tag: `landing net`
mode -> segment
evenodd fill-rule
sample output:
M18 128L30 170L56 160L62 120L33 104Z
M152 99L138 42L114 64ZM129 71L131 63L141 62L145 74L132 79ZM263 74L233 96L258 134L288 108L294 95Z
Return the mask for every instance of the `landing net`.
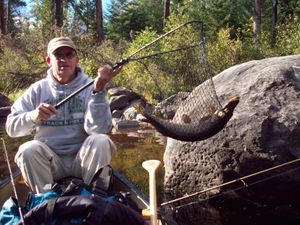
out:
M181 103L172 121L168 121L158 120L158 127L167 125L166 130L172 130L181 133L198 132L197 127L201 121L201 126L210 126L210 123L204 124L203 122L210 120L217 110L221 110L222 108L216 93L212 78L213 75L209 65L205 47L205 37L202 23L197 21L193 21L182 25L157 38L134 53L125 60L131 62L129 66L124 68L126 74L138 74L135 78L127 79L130 87L130 82L141 83L136 93L151 93L157 100L162 100L180 92L191 92L186 100ZM172 137L168 132L164 132L163 129L158 129L161 133ZM207 138L200 135L199 137L192 140L201 140ZM176 134L173 138L181 140L180 133L178 137ZM152 114L151 118L157 119ZM189 138L183 138L183 140L187 140ZM156 127L150 120L151 123Z

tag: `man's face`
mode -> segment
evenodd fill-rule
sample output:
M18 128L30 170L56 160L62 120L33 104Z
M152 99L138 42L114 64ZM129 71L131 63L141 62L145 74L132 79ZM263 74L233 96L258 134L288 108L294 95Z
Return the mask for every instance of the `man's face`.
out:
M74 79L76 75L75 70L79 60L75 50L69 47L61 47L54 51L52 54L47 56L46 60L49 67L52 67L53 73L54 78L60 83L62 84L66 84L70 82Z

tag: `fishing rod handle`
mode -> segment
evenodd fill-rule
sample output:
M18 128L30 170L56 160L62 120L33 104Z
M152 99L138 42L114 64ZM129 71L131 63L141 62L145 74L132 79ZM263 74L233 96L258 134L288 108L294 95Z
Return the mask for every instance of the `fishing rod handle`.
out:
M128 58L122 59L114 64L112 67L113 71L114 70L120 67L121 66L122 66L128 63L130 59L129 56Z

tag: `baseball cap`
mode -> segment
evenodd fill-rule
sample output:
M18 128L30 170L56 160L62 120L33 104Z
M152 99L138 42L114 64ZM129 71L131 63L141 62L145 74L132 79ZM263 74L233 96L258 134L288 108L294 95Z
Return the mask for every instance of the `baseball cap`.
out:
M49 55L51 54L57 49L61 47L69 47L75 50L76 52L76 47L73 41L68 37L56 37L49 41L48 46L47 54Z

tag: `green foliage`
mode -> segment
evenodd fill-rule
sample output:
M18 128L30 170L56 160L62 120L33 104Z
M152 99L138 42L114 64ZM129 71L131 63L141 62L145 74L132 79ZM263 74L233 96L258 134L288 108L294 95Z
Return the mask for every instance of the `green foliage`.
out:
M192 20L198 20L203 21L206 38L206 49L214 75L229 67L249 60L282 55L299 54L300 50L299 18L300 4L298 0L292 0L287 2L279 1L279 11L276 45L271 45L271 1L262 1L262 31L259 37L259 47L254 45L253 38L252 1L244 0L237 1L231 0L207 0L201 1L191 0L177 0L171 1L171 16L163 23L163 0L157 0L113 0L110 11L106 18L106 41L100 46L95 38L94 6L93 1L64 1L64 27L58 30L53 28L53 1L47 0L35 1L33 10L35 20L34 24L20 23L15 36L2 38L0 45L0 91L8 93L16 92L45 75L46 66L45 61L47 43L52 37L62 35L72 37L79 48L80 62L86 73L93 77L96 76L98 68L105 63L113 64L120 59L126 57L162 34L183 23ZM149 101L156 102L173 93L183 90L190 90L193 81L187 72L186 68L196 64L193 55L174 54L171 61L165 55L154 61L132 62L124 67L120 75L113 79L117 84L130 88L144 96ZM172 49L179 46L183 46L193 41L200 41L200 35L196 36L195 29L191 28L184 33L179 33L156 45L146 49L134 57L139 57Z
M39 21L39 25L41 26L43 34L46 35L51 35L53 31L54 17L54 1L50 0L35 0L35 6L32 11L35 19L37 20L35 21Z
M18 33L20 31L19 28L19 24L21 21L21 16L20 9L22 9L25 5L26 7L26 2L21 0L13 0L6 3L11 5L7 6L5 10L6 18L6 24L7 33L14 35ZM4 0L2 4L4 5L5 8L5 2ZM3 24L4 25L5 27L5 24Z
M198 50L201 36L199 31L200 27L195 27L188 25L178 31L166 36L166 37L154 42L146 48L134 55L133 57L139 59L139 62L132 62L124 68L122 74L114 79L117 84L128 87L142 95L150 102L154 103L180 91L191 91L197 83L195 83L195 77L204 75L196 74L199 59L194 57L194 47L187 50L173 52L173 50L193 45L198 44L197 48ZM150 43L158 37L158 34L148 29L138 35L135 40L129 44L128 55L146 45ZM174 29L178 24L172 25L168 25L169 30ZM155 54L155 57L150 57L148 56ZM140 59L146 55L146 59ZM188 54L192 52L193 54Z
M9 99L13 102L17 100L25 91L27 89L21 89L21 90L14 92L10 93L8 96Z
M75 5L71 0L70 3L74 12L75 13L70 12L72 11L71 8L69 13L70 15L69 20L73 26L69 28L73 30L76 29L80 29L81 26L81 33L83 28L84 30L85 28L85 33L92 33L96 31L96 27L95 14L96 9L95 2L94 0L78 0ZM79 27L76 26L78 25Z
M212 0L194 1L190 1L186 0L185 3L186 4L185 9L193 20L199 20L204 22L206 30L207 35L211 40L215 37L219 30L227 27L231 27L231 31L230 35L232 35L248 21L252 14L252 7L253 1L243 0L236 1L234 0Z
M31 36L29 33L28 36L18 36L13 39L8 37L4 40L5 44L0 53L0 60L1 88L0 92L8 93L16 91L19 91L20 88L26 87L38 78L42 76L45 67L44 58L41 54L41 48L43 48L43 44L39 45L40 43L35 35Z
M145 0L113 0L111 4L111 8L109 10L109 14L105 16L107 21L105 26L106 30L106 34L108 38L116 42L117 42L123 39L125 40L129 40L133 39L136 34L141 31L147 27L151 27L159 32L162 28L163 9L163 5L161 0L151 0L153 1Z
M294 17L292 18L291 18L284 24L279 28L278 29L278 34L276 48L278 49L277 52L278 55L285 55L300 54L300 17Z
M139 63L130 63L130 66L124 66L123 70L122 70L121 74L114 78L114 82L118 85L122 86L127 87L142 95L150 100L153 100L153 96L159 95L155 82L152 78L150 73L148 74L143 65ZM155 31L146 30L138 35L134 41L130 43L127 50L124 54L124 58L125 57L131 54L135 51L156 38L158 36ZM145 83L148 86L145 90ZM143 53L149 53L147 50Z
M240 63L239 59L242 54L242 50L243 44L240 39L238 39L234 40L230 38L230 33L231 29L229 28L224 28L219 31L215 42L209 42L207 46L207 49L209 61L212 68L213 68L214 74L216 74L226 69L235 64Z
M117 49L119 47L114 45L111 41L107 41L100 45L97 45L97 42L92 38L92 34L88 35L89 34L85 35L82 35L79 39L78 38L76 43L79 49L80 64L84 69L86 74L90 75L92 77L96 77L98 68L102 65L107 64L113 65L120 57L118 51L122 51Z
M20 89L26 88L35 81L40 79L45 76L47 68L45 60L47 49L47 45L51 37L43 38L43 29L36 28L32 30L28 29L25 34L14 38L3 39L1 44L0 61L0 91L9 94L14 95L14 92L18 93ZM80 63L83 67L86 73L93 77L97 76L97 71L100 66L107 63L112 64L120 58L118 51L122 51L126 44L121 47L113 45L111 41L108 41L99 46L95 40L93 34L87 34L73 39L78 47L78 52L80 59ZM69 35L66 30L64 35Z

